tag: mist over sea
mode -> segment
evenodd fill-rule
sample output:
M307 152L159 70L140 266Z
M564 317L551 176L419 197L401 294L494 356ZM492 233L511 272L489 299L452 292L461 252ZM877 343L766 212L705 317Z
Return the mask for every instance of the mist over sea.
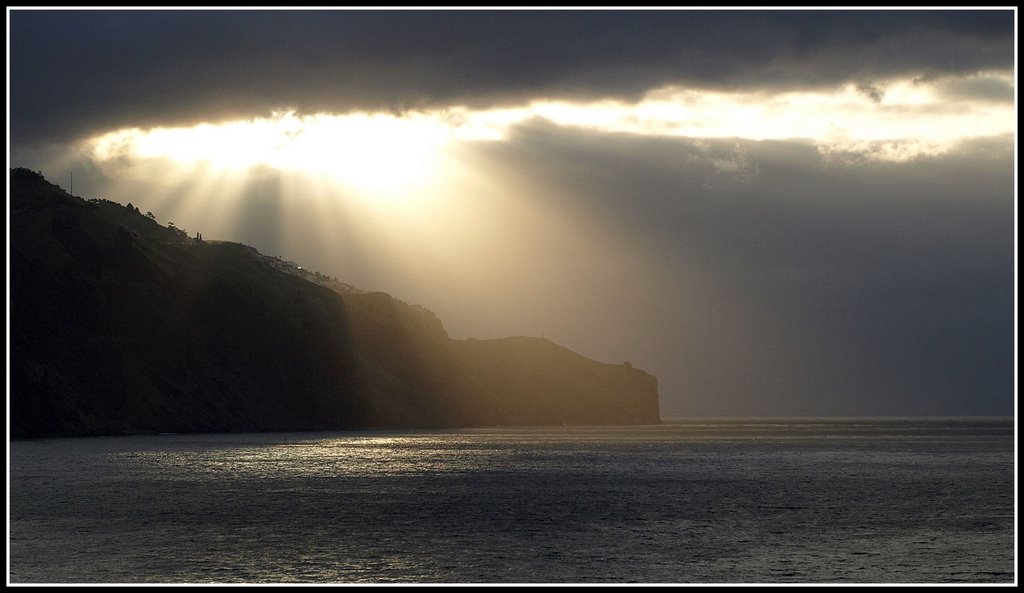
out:
M10 582L213 582L756 583L800 582L927 583L1012 583L1014 579L1014 424L1011 418L843 418L835 419L686 419L650 426L492 428L459 430L177 435L29 440L10 442Z

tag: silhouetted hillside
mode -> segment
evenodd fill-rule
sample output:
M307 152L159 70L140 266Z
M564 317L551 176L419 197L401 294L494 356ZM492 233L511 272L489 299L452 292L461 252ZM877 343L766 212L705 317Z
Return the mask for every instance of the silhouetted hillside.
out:
M630 366L596 363L543 339L451 340L434 314L383 293L364 292L321 275L299 271L242 244L194 239L177 229L164 227L129 205L73 197L30 170L11 170L10 221L11 342L10 371L11 434L16 437L171 432L311 430L353 427L407 427L574 423L658 423L657 380Z

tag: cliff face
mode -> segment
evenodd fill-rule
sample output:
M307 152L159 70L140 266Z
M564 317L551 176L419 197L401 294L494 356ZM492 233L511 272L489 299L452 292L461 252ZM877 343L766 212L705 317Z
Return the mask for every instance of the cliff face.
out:
M594 362L545 340L522 338L473 341L450 340L435 315L383 293L365 293L336 283L325 283L239 244L191 239L176 229L163 227L129 206L74 198L28 170L11 172L10 220L11 334L11 436L120 434L142 432L313 430L352 427L405 427L583 423L658 423L657 380L636 368Z

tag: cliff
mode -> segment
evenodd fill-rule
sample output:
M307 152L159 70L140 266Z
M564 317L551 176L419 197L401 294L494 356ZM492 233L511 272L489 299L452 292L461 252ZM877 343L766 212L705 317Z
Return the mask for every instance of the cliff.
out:
M34 172L17 168L10 173L10 425L12 437L178 432L317 430L356 427L410 427L585 423L654 423L659 422L656 378L629 366L597 363L543 339L451 340L434 314L383 293L366 292L296 269L242 244L192 239L179 230L162 226L130 205L72 197Z

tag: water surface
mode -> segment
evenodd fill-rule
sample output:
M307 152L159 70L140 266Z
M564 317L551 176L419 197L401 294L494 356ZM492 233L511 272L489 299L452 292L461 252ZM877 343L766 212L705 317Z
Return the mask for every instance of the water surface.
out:
M559 583L998 582L1014 582L1014 428L1012 419L939 419L849 419L685 420L656 426L499 428L462 430L147 436L17 441L10 446L10 582L416 582Z

